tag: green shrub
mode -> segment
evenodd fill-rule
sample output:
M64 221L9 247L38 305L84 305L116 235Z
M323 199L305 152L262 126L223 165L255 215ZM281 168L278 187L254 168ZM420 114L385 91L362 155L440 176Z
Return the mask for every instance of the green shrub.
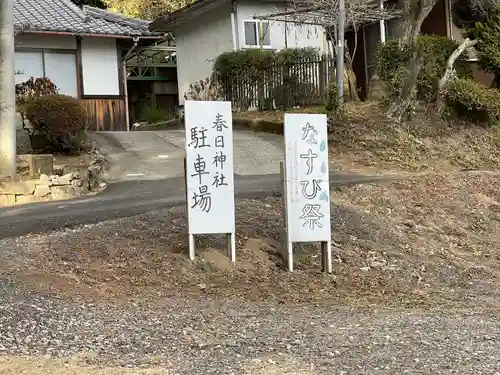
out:
M237 77L246 78L254 82L261 78L261 73L268 71L273 66L283 66L305 61L314 58L318 58L320 55L319 49L310 47L305 48L294 48L277 51L254 49L245 50L223 53L216 58L213 64L213 69L214 79L219 82L225 82L228 77Z
M448 106L452 109L454 113L460 117L488 124L496 123L500 118L500 91L496 89L486 87L470 79L456 79L448 84L446 98Z
M86 126L86 115L83 108L78 99L65 95L54 94L35 98L27 103L25 108L26 112L26 116L32 125L34 134L45 137L48 142L48 151L53 152L75 153L81 151L83 146L82 135Z
M26 103L35 98L40 96L58 94L58 88L49 78L45 77L37 78L31 77L30 79L21 83L15 85L16 103L17 110L24 118L25 111L25 107Z
M458 43L446 37L422 35L418 37L418 47L422 54L424 63L420 71L417 81L417 95L419 99L429 102L435 100L437 92L439 79L442 77L446 69L446 64L448 59L458 46ZM379 78L393 87L397 89L403 77L407 74L408 64L412 55L412 51L410 47L404 46L400 48L398 39L394 38L377 47L376 56L376 71ZM459 77L468 77L472 73L463 53L454 64ZM393 90L392 95L398 92Z
M241 108L247 108L249 104L249 96L258 96L260 105L264 110L266 99L266 86L271 92L279 94L278 98L272 98L277 102L289 104L289 102L306 103L314 101L307 89L306 84L310 84L311 78L308 69L304 69L303 65L313 61L318 61L320 54L319 49L308 47L310 48L295 48L276 51L253 49L224 53L216 58L213 65L213 80L222 90L224 95L234 102L238 102ZM293 91L294 95L289 98L287 94Z
M151 105L145 105L141 110L139 116L139 121L145 121L151 124L159 123L160 122L169 120L173 117L171 113L164 109L158 108Z
M500 85L500 15L496 14L489 17L483 22L477 22L474 27L468 30L469 37L478 41L475 47L479 60L479 66L495 75L495 79L494 83L498 88Z
M328 84L327 98L325 106L326 110L330 112L337 111L339 108L339 102L338 87L336 83L332 80L333 81Z

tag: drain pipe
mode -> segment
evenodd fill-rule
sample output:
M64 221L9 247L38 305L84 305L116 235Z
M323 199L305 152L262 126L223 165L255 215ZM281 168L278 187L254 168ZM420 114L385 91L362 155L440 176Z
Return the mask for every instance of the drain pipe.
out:
M231 3L231 12L230 16L231 20L231 30L233 42L232 45L233 51L235 51L239 50L239 35L237 27L237 17L236 13L237 11L236 0L232 0Z
M139 41L139 37L134 37L133 40L133 45L128 51L122 60L123 81L124 89L125 113L126 111L126 123L127 131L131 130L129 114L128 90L127 79L127 74L126 63L127 59L131 56L132 52L136 49Z

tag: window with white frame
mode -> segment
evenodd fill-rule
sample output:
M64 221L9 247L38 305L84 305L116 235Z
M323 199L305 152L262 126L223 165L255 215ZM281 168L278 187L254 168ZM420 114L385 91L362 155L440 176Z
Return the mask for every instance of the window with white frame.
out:
M244 21L244 30L245 46L260 46L261 36L260 31L261 29L260 24L262 21L262 26L263 46L271 47L270 29L270 25L268 21L248 20L250 21Z
M58 88L60 94L71 95L69 96L78 97L76 58L76 51L32 50L16 50L15 57L16 84L26 81L32 77L36 78L45 77L49 78Z

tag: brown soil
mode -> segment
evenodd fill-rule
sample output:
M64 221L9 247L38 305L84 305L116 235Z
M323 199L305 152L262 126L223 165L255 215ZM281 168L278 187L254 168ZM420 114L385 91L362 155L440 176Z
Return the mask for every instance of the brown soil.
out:
M167 370L162 368L136 369L129 369L121 367L102 367L82 366L77 359L59 360L9 357L0 357L0 374L3 375L167 375L171 373Z
M500 182L500 173L461 172L429 175L388 184L362 185L333 191L332 226L334 245L334 276L320 274L319 250L317 245L298 246L296 250L296 272L291 274L284 271L280 254L281 224L281 204L279 199L251 200L237 200L237 262L234 267L225 256L225 239L221 236L204 236L197 239L198 257L194 263L186 258L187 245L185 209L181 207L101 224L60 235L32 236L17 240L16 247L23 252L4 260L0 276L24 282L31 288L63 295L122 300L137 299L155 301L172 296L194 297L208 295L218 298L270 299L285 302L312 302L320 304L364 304L369 303L396 305L475 304L496 305L500 273L500 236L500 194L497 188Z

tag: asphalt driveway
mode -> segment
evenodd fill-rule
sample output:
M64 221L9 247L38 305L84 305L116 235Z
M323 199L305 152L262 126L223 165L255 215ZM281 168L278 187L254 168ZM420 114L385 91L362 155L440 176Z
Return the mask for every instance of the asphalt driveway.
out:
M179 177L183 176L183 159L185 155L184 141L185 143L184 130L165 130L161 131L111 132L99 132L91 134L102 152L108 157L110 165L109 175L113 181L150 180ZM242 130L235 130L233 134L234 156L234 171L236 175L245 176L278 174L280 161L284 158L283 136Z

